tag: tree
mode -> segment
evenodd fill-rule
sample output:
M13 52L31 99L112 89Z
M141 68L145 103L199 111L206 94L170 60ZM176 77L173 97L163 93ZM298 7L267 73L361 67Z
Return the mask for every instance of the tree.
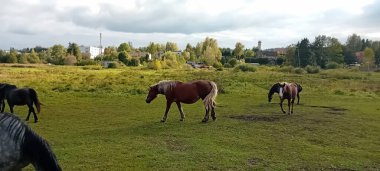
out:
M367 64L368 68L368 72L369 71L371 64L372 66L375 62L375 54L373 50L371 49L373 48L367 48L369 47L365 48L364 53L364 55L363 64Z
M255 52L250 49L246 49L244 52L244 57L254 57L255 56Z
M27 61L29 55L26 53L22 53L17 55L18 61L18 63L24 64L28 63L28 59Z
M66 51L64 47L65 46L59 45L53 45L55 46L51 47L51 60L50 58L49 62L57 65L62 65L64 64L64 60L66 56Z
M158 58L159 56L159 52L160 52L164 49L162 48L163 46L157 43L157 44L153 42L150 42L148 46L147 45L147 50L151 55L152 53L152 57L154 58Z
M340 64L344 62L343 50L342 45L339 41L339 40L335 38L331 38L328 43L328 46L326 50L327 60L329 62L335 62Z
M119 53L118 56L119 61L123 62L124 64L128 65L128 64L131 58L132 60L132 57L125 51L123 51Z
M77 62L76 56L69 54L65 57L64 62L64 64L67 65L75 65Z
M299 53L299 59L300 67L304 67L308 65L312 65L314 61L312 61L312 55L313 55L311 50L311 46L308 39L306 38L305 38L297 45Z
M104 53L102 59L103 60L109 61L113 61L118 59L118 53L116 48L111 46L108 47L107 47L104 49Z
M244 45L242 43L238 42L235 44L235 49L233 51L233 55L238 59L242 59L244 54Z
M285 63L286 65L299 66L297 65L298 63L298 53L296 56L296 52L297 48L293 45L291 45L287 47L285 57Z
M121 52L125 51L125 52L129 53L133 50L132 49L129 43L121 43L117 49L117 52Z
M312 44L312 49L314 53L314 57L313 61L315 61L317 65L322 66L320 67L325 68L327 61L327 54L326 50L328 42L331 38L324 35L320 35L316 37L315 36L315 40Z
M174 52L179 50L179 49L176 43L172 42L167 42L165 48L166 53L168 51Z
M82 60L82 56L79 46L75 43L69 43L69 45L67 49L67 54L69 54L75 56L77 61L78 61Z
M214 65L215 63L219 63L221 60L222 54L218 46L217 40L216 39L205 37L207 38L203 41L205 42L198 43L196 49L200 48L201 46L201 58L206 64L210 65Z
M358 35L354 33L354 34L348 37L347 39L346 46L347 50L354 52L361 51L362 49L363 43L361 39Z
M35 52L34 47L31 51L31 52L28 57L28 59L27 59L29 63L40 63L40 60L37 53Z

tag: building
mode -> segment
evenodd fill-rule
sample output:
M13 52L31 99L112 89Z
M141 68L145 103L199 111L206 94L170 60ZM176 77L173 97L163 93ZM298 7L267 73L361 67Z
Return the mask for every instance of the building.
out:
M90 58L93 59L99 55L103 53L104 53L104 49L100 47L90 46L84 46L83 45L79 46L79 47L82 53L88 53L90 54Z

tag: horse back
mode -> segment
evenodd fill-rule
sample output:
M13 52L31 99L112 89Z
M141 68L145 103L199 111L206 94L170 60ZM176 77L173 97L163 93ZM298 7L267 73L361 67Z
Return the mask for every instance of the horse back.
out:
M296 84L290 83L288 84L286 84L284 88L285 90L284 94L285 92L289 98L293 99L297 96L298 90L296 89L298 89Z

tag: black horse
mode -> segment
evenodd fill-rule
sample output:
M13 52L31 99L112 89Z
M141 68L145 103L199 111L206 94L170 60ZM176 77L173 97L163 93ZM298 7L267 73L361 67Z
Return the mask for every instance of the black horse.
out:
M38 118L33 107L33 104L35 104L38 114L40 111L40 106L41 104L38 99L37 94L35 90L31 88L24 88L18 89L15 85L5 84L1 86L0 87L0 96L2 100L6 99L10 109L10 113L14 113L13 109L15 105L27 105L29 109L29 111L26 119L28 122L30 114L33 113L35 122L38 122ZM4 107L3 107L1 112L4 112Z
M0 113L0 170L20 170L31 163L34 166L35 170L42 171L60 171L62 170L57 161L56 157L52 151L47 141L38 135L29 127L24 123L16 116L8 113Z
M5 95L0 93L0 111L3 112L4 112L5 105L4 98L5 100ZM5 83L0 83L0 87L2 87L6 85L10 85Z
M286 83L284 82L280 83L275 83L271 88L269 91L268 96L268 102L271 102L273 94L275 93L279 93L280 92L280 88L284 86L283 85ZM302 90L302 86L300 84L296 83L293 84L296 84L298 93L297 94L297 104L299 104L300 97L299 94Z

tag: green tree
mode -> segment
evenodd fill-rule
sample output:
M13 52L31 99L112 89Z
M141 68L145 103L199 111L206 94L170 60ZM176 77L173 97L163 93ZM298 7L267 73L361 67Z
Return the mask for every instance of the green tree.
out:
M40 58L39 58L37 53L35 52L34 47L31 51L31 52L28 57L28 59L27 59L29 63L40 63Z
M118 57L119 53L118 53L116 48L111 46L108 47L107 46L104 50L104 53L102 59L102 60L109 61L114 61L118 59Z
M216 39L205 37L207 38L203 41L205 42L198 43L197 46L202 44L201 55L202 53L201 57L204 62L209 65L213 65L216 63L220 63L222 55L222 54L218 46L217 40Z
M128 65L129 61L133 58L129 55L130 54L125 51L123 51L119 53L118 56L119 61L123 62L124 64Z
M364 52L364 56L363 63L364 64L368 66L368 71L370 70L370 66L372 66L375 62L375 54L373 50L371 49L373 48L367 48L369 47L365 48Z
M293 45L291 45L287 47L285 57L285 64L287 65L298 66L298 54L296 54L297 48Z
M167 42L165 47L165 51L169 51L174 52L179 50L179 49L176 43L172 42Z
M117 52L121 52L125 51L125 52L129 53L133 50L132 49L129 43L121 43L117 49Z
M26 53L22 53L17 55L18 61L18 63L24 64L28 63L28 59L27 61L29 55Z
M69 43L69 45L67 49L67 54L69 54L75 56L77 61L78 61L82 60L82 56L79 46L75 43Z
M235 44L235 49L233 51L233 55L234 55L236 59L242 59L244 54L244 45L242 43L238 42Z
M64 63L64 62L66 55L66 51L64 46L60 45L53 45L55 46L51 47L51 57L49 61L51 63L58 65L63 65Z
M151 55L152 53L152 57L154 58L158 58L159 57L159 53L163 51L163 47L162 49L163 46L157 43L157 44L153 42L150 42L148 46L147 45L147 50Z
M327 60L329 62L335 62L340 64L344 62L343 47L343 46L339 41L339 40L335 38L331 38L328 43L328 46L326 50Z
M308 65L313 65L312 56L313 55L311 50L311 46L308 39L306 38L304 38L297 46L298 48L300 67L306 67Z
M327 61L327 52L326 50L328 42L331 38L324 35L320 35L316 37L313 43L312 44L312 49L314 54L313 57L314 57L313 61L315 61L317 65L322 66L320 67L325 68Z
M246 49L244 52L244 57L254 57L255 56L255 52L250 49Z

